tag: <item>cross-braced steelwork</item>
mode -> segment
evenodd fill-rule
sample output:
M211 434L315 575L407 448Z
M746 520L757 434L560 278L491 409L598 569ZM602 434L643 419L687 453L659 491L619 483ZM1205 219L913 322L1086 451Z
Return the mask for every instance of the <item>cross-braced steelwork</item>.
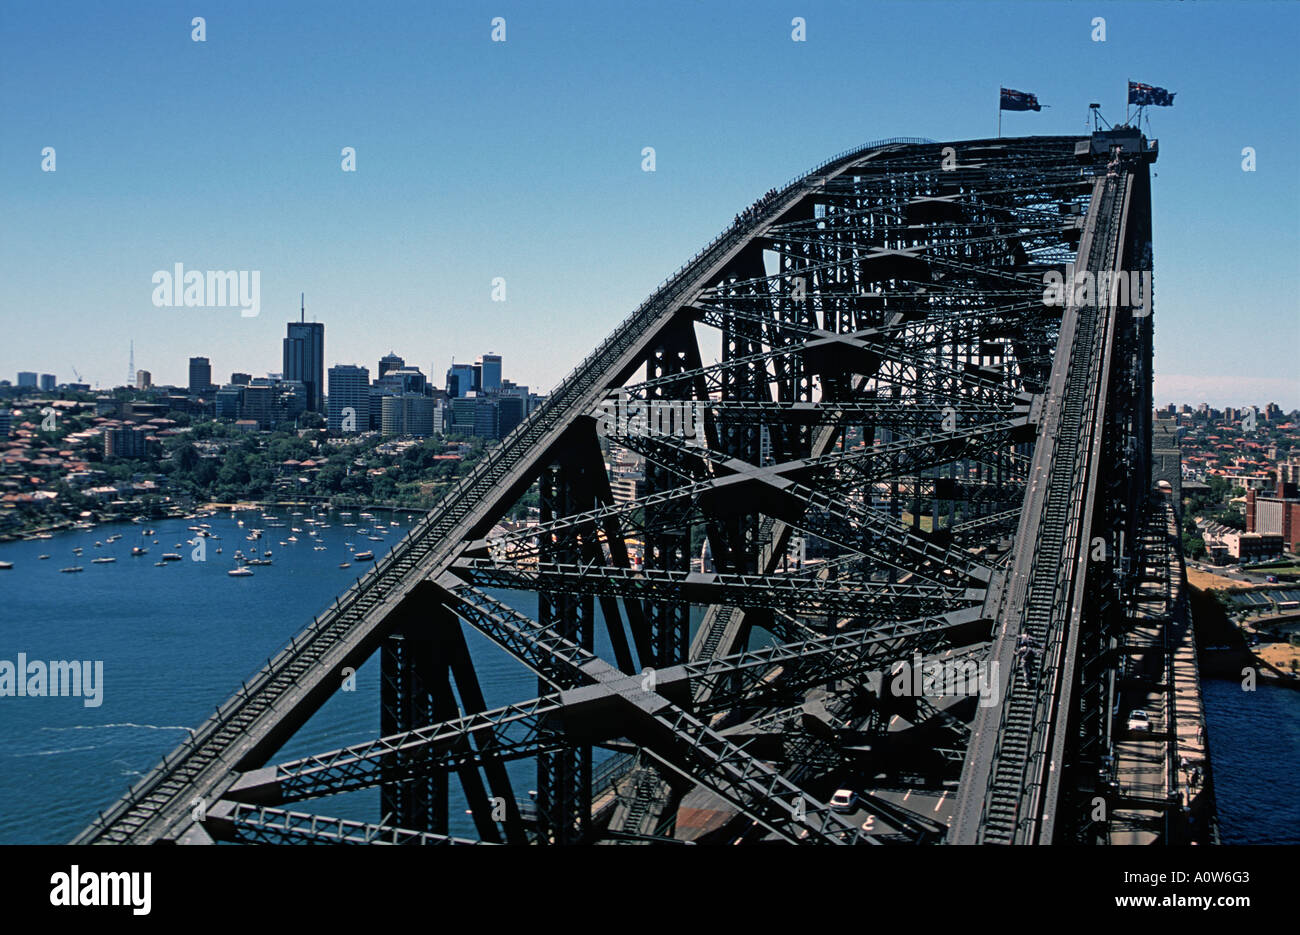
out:
M1150 271L1149 142L1132 130L1107 140L1047 137L950 143L892 139L847 152L757 202L640 307L376 566L78 840L89 842L301 841L439 843L483 842L581 843L675 840L858 844L1081 839L1089 834L1076 803L1106 746L1106 623L1131 586L1119 559L1088 563L1095 530L1138 530L1149 476L1150 293L1136 312L1105 290L1044 301L1051 274ZM381 654L381 721L376 739L276 764L275 753L340 683L339 672ZM465 634L476 630L536 675L537 697L488 709ZM331 795L378 787L382 806L373 823L300 811ZM535 760L535 807L512 784L506 763ZM526 524L505 519L530 490L541 506ZM448 800L458 783L471 818L453 826ZM857 796L829 804L841 786Z

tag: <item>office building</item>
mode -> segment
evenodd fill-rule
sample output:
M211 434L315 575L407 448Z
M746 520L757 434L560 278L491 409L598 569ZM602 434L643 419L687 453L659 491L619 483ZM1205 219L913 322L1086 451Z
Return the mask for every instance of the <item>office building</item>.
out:
M402 368L388 371L385 375L375 381L375 385L384 389L388 392L399 395L409 393L426 395L428 383L426 376L417 368Z
M152 388L152 376L149 371L141 369L136 371L136 390L146 390Z
M324 412L324 324L317 322L308 323L300 320L296 323L290 322L287 326L287 335L283 342L283 379L287 381L299 381L306 385L309 411Z
M244 395L246 386L231 383L219 389L215 395L214 404L214 413L216 418L237 419L241 417Z
M37 388L38 384L38 374L34 372L19 371L17 375L17 384L19 388Z
M502 359L500 355L486 354L480 356L474 365L479 374L477 390L484 393L491 393L499 391L502 386Z
M241 386L248 386L251 382L252 378L249 373L235 372L231 374L230 380L230 384Z
M188 388L189 394L193 396L206 394L211 392L213 388L211 381L211 367L209 359L205 357L191 357L189 361Z
M463 397L458 397L452 400L451 422L447 430L452 434L490 439L499 438L497 398L475 394Z
M525 419L526 398L520 396L502 394L497 397L497 427L498 437L504 438Z
M329 369L328 428L331 435L349 434L368 431L370 426L370 395L371 391L368 368L355 365L337 365Z
M434 433L435 400L431 397L420 394L385 395L382 400L381 432L385 435L401 435L427 437Z
M53 392L56 388L56 376L53 374L41 374L39 380L40 389L45 392Z
M477 390L475 376L475 371L473 366L469 364L458 364L453 362L447 373L447 382L446 389L448 396L452 398L464 397Z
M275 421L275 394L273 385L269 383L253 384L243 388L239 412L239 421L254 422L259 429L270 429Z
M405 369L405 362L403 358L390 351L389 355L387 355L379 360L376 380L382 380L391 371Z

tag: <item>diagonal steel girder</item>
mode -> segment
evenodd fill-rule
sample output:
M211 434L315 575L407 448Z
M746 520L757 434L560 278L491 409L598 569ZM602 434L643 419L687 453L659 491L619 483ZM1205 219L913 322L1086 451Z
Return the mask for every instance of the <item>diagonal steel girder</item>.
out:
M722 796L759 824L790 843L875 843L873 839L766 765L721 736L657 691L647 690L641 678L627 676L604 661L475 588L445 580L446 605L468 623L530 665L562 673L586 683L572 692L566 724L575 731L575 709L585 704L599 718L606 718L612 703L628 721L624 732L670 769Z
M473 714L247 772L223 796L232 802L271 806L370 787L439 770L481 765L493 757L502 761L535 755L573 742L554 733L556 729L603 741L622 734L626 727L618 718L581 718L582 709L593 705L588 694L571 689ZM927 652L940 640L979 619L975 607L962 612L837 633L736 654L706 662L682 664L659 670L654 678L658 695L687 699L700 687L708 688L709 702L694 709L697 714L715 713L742 702L755 704L772 694L796 692L820 683L888 665L925 646ZM790 673L779 683L773 683L769 673L779 666ZM630 681L646 692L643 673L616 680ZM477 750L464 742L471 738L479 741Z

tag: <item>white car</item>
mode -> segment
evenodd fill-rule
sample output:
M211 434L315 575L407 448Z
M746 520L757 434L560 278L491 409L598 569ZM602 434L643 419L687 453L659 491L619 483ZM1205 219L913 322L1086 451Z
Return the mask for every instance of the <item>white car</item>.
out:
M838 789L832 796L829 803L832 810L839 813L846 813L852 811L858 800L857 794L848 789Z
M1148 733L1151 729L1151 723L1149 714L1144 710L1136 710L1131 712L1127 722L1127 727L1130 732L1139 733Z

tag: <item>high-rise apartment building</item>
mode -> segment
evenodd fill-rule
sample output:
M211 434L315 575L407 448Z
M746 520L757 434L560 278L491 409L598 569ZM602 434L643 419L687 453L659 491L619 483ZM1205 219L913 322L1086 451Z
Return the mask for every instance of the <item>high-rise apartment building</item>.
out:
M56 388L56 376L53 374L41 374L39 379L40 389L45 392L53 392Z

